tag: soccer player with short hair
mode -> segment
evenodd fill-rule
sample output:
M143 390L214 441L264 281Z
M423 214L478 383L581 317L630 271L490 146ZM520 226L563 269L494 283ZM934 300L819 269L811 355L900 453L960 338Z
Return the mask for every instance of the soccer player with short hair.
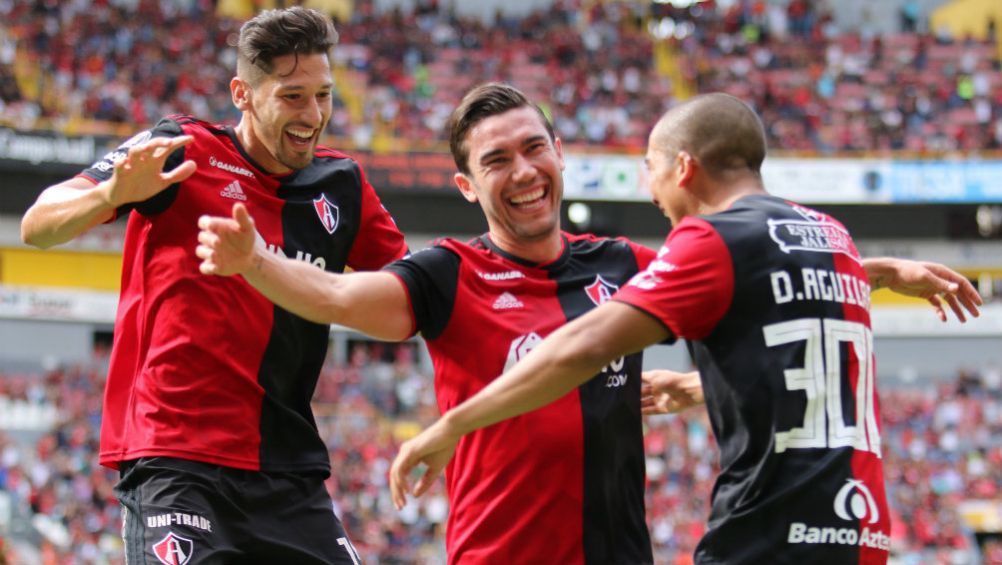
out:
M653 261L654 252L627 240L568 234L560 230L559 214L563 185L561 144L541 110L511 85L492 83L476 87L467 94L450 119L450 145L458 170L454 179L463 197L482 206L490 231L466 243L447 239L375 273L328 274L269 254L255 243L254 222L243 206L235 206L231 218L202 218L197 255L203 259L202 272L220 275L239 274L277 304L313 321L338 323L386 340L402 340L419 331L426 340L435 370L435 385L439 408L445 412L469 398L529 352L549 333L601 304ZM450 564L639 564L653 561L644 508L644 459L642 439L640 354L611 358L552 404L468 436L461 441L445 481L452 508L445 541Z
M646 159L655 201L675 226L655 259L607 302L553 333L511 369L402 447L390 473L395 503L403 504L411 469L423 461L429 469L415 486L414 495L424 492L471 431L492 427L558 399L614 360L666 339L687 338L699 370L711 423L721 449L721 473L714 488L709 526L695 553L697 564L809 563L813 564L886 563L890 529L884 485L869 305L870 289L881 284L914 294L914 276L925 267L915 263L898 272L868 274L847 230L833 217L766 193L759 170L766 153L764 131L756 114L740 100L720 93L697 97L666 112L651 133ZM974 314L980 299L972 287L952 283L945 298L961 318L961 304ZM943 316L941 298L923 290Z

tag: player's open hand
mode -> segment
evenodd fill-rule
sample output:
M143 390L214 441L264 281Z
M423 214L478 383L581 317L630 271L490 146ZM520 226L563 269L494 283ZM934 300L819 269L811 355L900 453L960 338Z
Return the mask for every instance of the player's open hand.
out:
M442 418L439 421L413 438L403 443L391 467L389 476L391 493L394 504L398 510L406 505L406 495L409 493L416 497L421 496L431 487L453 455L460 436L448 432L447 426ZM427 468L420 477L412 490L408 478L413 469L423 463Z
M126 154L115 161L112 177L108 183L104 197L113 208L127 204L146 200L173 184L184 181L194 173L197 167L194 161L188 159L170 171L163 171L166 159L176 150L192 142L194 137L188 135L169 138L157 137L131 147Z
M703 390L698 371L683 373L665 370L654 370L642 372L641 405L643 415L675 413L704 403Z
M938 317L945 322L949 318L943 303L947 304L959 321L966 322L968 313L977 318L980 314L979 306L984 304L979 293L966 277L941 264L930 262L895 259L876 276L871 274L871 278L877 287L885 287L900 294L926 299L933 307Z
M232 218L205 216L199 217L198 224L200 231L198 237L199 244L196 249L196 255L201 259L200 270L203 274L226 276L245 272L251 268L254 261L256 244L259 238L254 225L254 221L243 204L235 203L232 210Z

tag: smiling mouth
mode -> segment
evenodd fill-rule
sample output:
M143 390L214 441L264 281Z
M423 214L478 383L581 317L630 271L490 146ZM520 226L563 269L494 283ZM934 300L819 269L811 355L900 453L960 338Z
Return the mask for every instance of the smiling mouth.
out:
M509 203L517 208L529 208L541 204L547 194L547 190L541 187L518 195L508 199Z
M294 146L301 147L308 147L314 139L317 130L313 129L306 129L290 128L284 131L288 140L289 139Z

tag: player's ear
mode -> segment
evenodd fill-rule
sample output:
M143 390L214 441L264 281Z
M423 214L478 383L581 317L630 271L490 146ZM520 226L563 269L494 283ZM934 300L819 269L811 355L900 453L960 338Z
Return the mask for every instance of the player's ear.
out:
M238 77L233 77L230 82L230 88L232 101L235 107L241 111L247 111L251 109L250 100L250 86L244 81Z
M479 201L477 195L474 189L472 180L464 173L455 173L454 178L454 182L465 199L471 203Z
M682 150L677 154L674 166L678 167L678 186L685 187L689 185L694 177L700 165L693 155L686 151Z
M564 158L562 152L562 143L560 138L556 137L553 142L555 151L557 155L559 162L561 171L565 171L565 165Z

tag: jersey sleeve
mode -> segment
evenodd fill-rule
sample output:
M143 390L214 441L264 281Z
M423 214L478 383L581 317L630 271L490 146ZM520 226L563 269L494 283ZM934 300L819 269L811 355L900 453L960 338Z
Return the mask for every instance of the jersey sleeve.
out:
M656 258L657 254L655 251L643 245L637 243L627 238L618 238L630 247L636 259L638 269L642 271L646 269L651 262Z
M706 220L689 218L679 224L669 235L664 245L646 269L634 276L626 286L613 296L613 300L631 305L649 314L660 321L676 336L688 339L701 339L706 337L720 321L731 305L734 292L734 273L730 252L718 232Z
M403 235L397 227L392 217L382 204L375 191L368 181L363 170L359 167L362 192L361 203L361 226L347 258L347 265L355 270L376 270L407 255L409 251Z
M120 145L114 150L106 154L99 160L77 175L90 180L96 184L110 179L113 175L115 162L120 158L126 156L130 148L158 137L175 137L184 134L182 127L175 121L169 118L164 118L151 129L140 132ZM168 208L176 198L179 185L175 184L168 187L145 201L126 204L116 209L115 218L120 217L134 209L147 216L162 212ZM184 160L185 147L176 150L166 159L163 170L169 171L181 164Z
M432 247L420 251L408 257L386 266L384 270L396 275L401 279L408 293L417 332L421 333L426 339L434 339L442 333L449 321L455 301L459 274L460 260L456 254L442 247Z

